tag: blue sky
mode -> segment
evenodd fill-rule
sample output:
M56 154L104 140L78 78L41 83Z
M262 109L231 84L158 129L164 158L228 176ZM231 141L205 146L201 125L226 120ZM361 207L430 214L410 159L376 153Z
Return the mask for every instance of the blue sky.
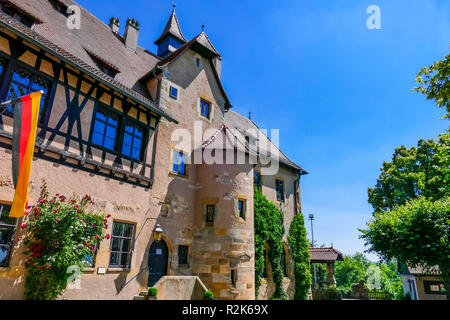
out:
M383 160L390 160L396 146L413 146L419 138L434 138L448 126L448 122L440 119L442 112L418 93L412 92L415 76L421 68L443 58L450 50L450 0L398 0L244 1L178 0L176 10L183 33L189 40L201 32L201 25L206 24L206 33L223 57L222 70L222 81L235 110L246 115L251 111L253 120L262 128L280 128L280 147L294 161L311 173L301 180L302 204L304 214L315 213L314 236L319 244L331 245L347 254L365 250L356 228L363 228L373 212L367 201L367 187L375 185ZM139 45L156 52L153 42L161 33L171 11L171 0L134 1L81 0L77 1L107 24L111 16L119 16L123 26L127 18L136 18L140 23ZM366 25L368 5L377 4L381 10L381 30L369 30Z

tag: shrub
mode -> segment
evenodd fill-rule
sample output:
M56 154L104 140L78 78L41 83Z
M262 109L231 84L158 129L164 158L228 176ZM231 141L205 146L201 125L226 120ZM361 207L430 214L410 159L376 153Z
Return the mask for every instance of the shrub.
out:
M93 254L95 247L102 239L103 230L107 227L106 215L90 211L88 208L89 204L93 204L91 197L87 195L80 200L76 198L67 199L62 195L57 195L48 201L48 193L44 181L39 202L25 217L22 225L23 233L23 242L26 247L25 254L30 256L25 263L26 272L25 291L25 298L32 300L52 300L57 298L70 283L76 280L78 275L82 272L84 266L83 259L86 255Z
M214 295L213 292L208 290L209 291L204 292L204 299L207 300L212 300L214 299Z
M158 292L158 290L156 288L152 287L151 286L148 290L148 296L155 297L153 296L157 296Z

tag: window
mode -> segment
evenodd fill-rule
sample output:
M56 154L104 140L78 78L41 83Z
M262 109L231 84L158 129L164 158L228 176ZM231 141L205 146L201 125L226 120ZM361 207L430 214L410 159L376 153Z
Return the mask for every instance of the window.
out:
M183 245L179 245L178 248L178 264L181 265L188 265L188 246Z
M93 250L88 254L83 257L83 261L82 262L85 267L94 267L95 265L95 260L98 247L98 243L96 243Z
M130 266L131 258L131 249L133 242L133 235L134 227L132 224L117 222L113 221L113 231L111 239L111 252L110 261L109 265L112 267L127 268Z
M68 11L68 7L59 0L49 0L49 1L52 5L56 11L57 11L66 17L67 17L70 15L66 12Z
M210 103L205 101L206 100L201 100L201 115L209 119L210 115Z
M254 188L261 191L261 173L258 171L254 170Z
M10 4L6 3L0 3L0 10L6 14L17 20L31 29L35 22L35 19L29 15L21 11L16 7Z
M231 269L230 278L231 276L231 286L232 288L236 288L237 274L236 269Z
M206 205L206 223L207 225L211 225L214 224L215 206L216 205Z
M130 157L137 160L141 160L141 151L143 136L143 131L142 127L138 126L137 124L133 124L130 122L125 125L125 129L122 147L122 154Z
M7 100L13 99L24 96L33 92L42 90L44 92L41 98L39 114L39 119L42 119L46 101L47 93L49 86L49 82L41 77L37 75L23 69L19 67L17 67L13 74L10 86L8 91ZM12 105L7 110L12 112Z
M284 182L282 180L276 179L276 189L277 201L282 202L286 201L285 200L284 189Z
M9 260L11 252L12 244L16 227L16 219L9 217L9 214L11 207L10 205L0 204L0 267L9 267Z
M178 95L178 89L172 86L170 86L170 97L171 97L175 99L177 99Z
M105 148L113 151L116 150L116 141L117 133L119 126L119 115L114 112L110 111L103 107L99 106L96 113L95 118L92 137L92 143Z
M114 79L117 73L119 73L119 69L107 61L90 51L86 50L86 51L89 55L97 68L104 73L110 77Z
M245 220L246 206L246 201L241 199L238 199L238 207L239 217Z
M444 286L444 283L440 281L423 281L424 285L425 293L428 294L446 294Z
M180 175L186 175L186 171L185 156L183 152L178 151L174 150L173 153L173 163L172 172L177 174Z

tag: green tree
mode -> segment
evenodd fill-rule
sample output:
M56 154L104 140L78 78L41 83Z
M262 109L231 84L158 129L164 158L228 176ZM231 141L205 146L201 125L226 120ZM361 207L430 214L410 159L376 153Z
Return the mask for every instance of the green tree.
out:
M368 188L369 202L373 207L375 212L391 209L396 205L403 205L409 200L422 196L434 200L440 199L450 194L450 133L444 133L439 136L437 140L419 140L417 147L413 147L409 149L403 146L396 149L391 162L384 162L381 169L381 173L374 188Z
M367 229L359 231L363 234L359 237L363 238L370 251L379 254L386 262L394 258L411 266L420 266L428 269L434 266L438 265L447 290L447 296L449 300L450 276L450 243L449 239L450 223L450 197L435 201L422 197L408 201L405 205L395 207L384 212L375 213L373 218L367 223Z
M351 256L344 256L344 261L335 261L335 271L336 281L337 287L341 287L350 288L352 284L359 282L360 279L366 279L366 273L367 269L371 263L362 253L356 253Z
M294 217L292 221L291 221L288 238L288 242L292 253L292 258L294 262L295 289L294 300L306 300L311 283L310 262L309 244L306 235L306 231L303 214L299 211Z
M412 90L426 95L427 99L435 101L438 107L445 108L447 113L443 118L449 118L450 114L450 101L449 103L450 95L450 53L443 60L436 62L429 67L425 67L420 70L416 77L416 82L420 85Z

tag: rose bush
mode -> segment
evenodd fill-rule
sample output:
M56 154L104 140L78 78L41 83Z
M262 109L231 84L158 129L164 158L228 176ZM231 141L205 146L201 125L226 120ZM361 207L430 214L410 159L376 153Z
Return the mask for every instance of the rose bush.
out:
M89 194L79 200L75 197L68 199L62 195L57 195L49 199L44 185L39 202L25 217L22 225L23 233L22 239L26 247L25 254L29 256L25 264L26 269L25 298L36 300L49 300L58 298L70 282L75 280L74 273L67 270L83 270L83 258L89 254L93 254L97 244L104 238L110 238L109 234L104 236L104 230L108 228L106 214L94 212L89 209L89 205L94 204Z

